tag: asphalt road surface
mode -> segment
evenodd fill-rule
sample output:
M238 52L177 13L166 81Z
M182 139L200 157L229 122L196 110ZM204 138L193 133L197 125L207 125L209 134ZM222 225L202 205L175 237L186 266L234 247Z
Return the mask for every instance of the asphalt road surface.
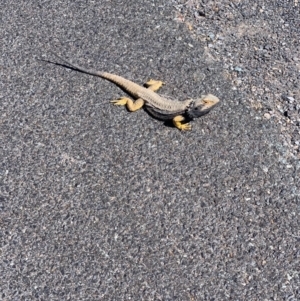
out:
M101 1L29 1L0 1L1 20L0 143L0 301L35 300L248 300L300 300L299 206L300 192L299 176L300 164L300 45L300 4L296 1L204 1L105 0ZM219 97L222 103L209 114L194 121L192 132L181 132L168 123L154 119L142 110L131 114L124 108L111 105L109 101L124 96L124 92L108 81L48 63L42 60L58 61L49 51L51 50L83 66L118 74L141 84L152 78L166 82L160 93L182 100L210 92Z

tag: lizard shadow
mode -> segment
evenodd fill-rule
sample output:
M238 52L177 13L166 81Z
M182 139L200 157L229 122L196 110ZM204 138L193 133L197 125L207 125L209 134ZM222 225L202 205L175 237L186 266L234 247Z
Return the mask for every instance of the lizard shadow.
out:
M163 123L165 126L174 128L175 127L171 119L166 120L162 118L160 118L154 114L149 111L149 109L147 109L144 105L142 108L145 113L146 111L146 113L148 116L161 122L163 122ZM126 110L129 112L131 112L128 109Z
M161 122L163 122L164 126L172 128L176 128L176 126L174 124L172 119L167 119L161 118L157 116L154 115L156 114L152 114L146 107L143 107L143 109L147 114L148 115L152 118L157 120ZM184 114L182 114L185 118L185 120L181 123L184 124L191 122L193 119L190 118ZM130 112L129 109L128 112ZM175 114L174 118L176 116Z
M163 122L164 126L168 127L175 128L174 124L173 124L172 120L166 120Z

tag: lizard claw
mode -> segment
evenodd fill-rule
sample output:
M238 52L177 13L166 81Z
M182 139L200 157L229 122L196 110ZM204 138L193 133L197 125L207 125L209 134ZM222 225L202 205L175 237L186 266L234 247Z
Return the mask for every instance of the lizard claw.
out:
M145 83L150 86L151 85L158 84L159 82L160 85L164 85L165 83L164 82L151 79Z
M181 115L179 115L173 118L173 122L174 126L180 130L184 131L188 131L191 130L191 125L188 123L181 123L185 121L185 118Z
M183 131L187 131L191 130L192 127L191 126L189 123L185 123L187 124L182 124L179 126L178 127L179 129Z
M109 101L115 105L121 105L119 106L126 105L128 100L128 99L124 97L117 100L115 100Z
M149 89L153 91L156 91L164 85L165 83L161 81L158 81L151 79L150 80L145 83L147 84L145 84L148 88Z

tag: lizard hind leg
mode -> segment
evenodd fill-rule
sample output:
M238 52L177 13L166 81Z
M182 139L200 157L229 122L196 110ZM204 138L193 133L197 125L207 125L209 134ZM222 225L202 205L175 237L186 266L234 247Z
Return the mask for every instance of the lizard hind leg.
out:
M174 126L180 130L185 131L191 130L191 125L188 123L181 123L186 119L181 115L177 115L179 116L174 117L172 121L173 121Z
M154 92L160 89L165 83L161 81L158 81L151 79L149 81L145 83L145 86L150 90L154 91Z
M112 100L111 103L113 103L115 105L120 105L118 106L126 105L126 108L131 112L133 112L139 110L144 104L144 100L140 98L133 102L133 100L127 97L123 97L117 100Z

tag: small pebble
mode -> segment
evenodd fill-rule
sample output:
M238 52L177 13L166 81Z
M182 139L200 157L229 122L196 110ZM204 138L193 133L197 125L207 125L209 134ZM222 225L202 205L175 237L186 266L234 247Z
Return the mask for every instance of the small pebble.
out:
M211 40L214 40L215 36L213 33L209 33L208 36Z
M238 72L242 72L244 70L240 67L237 67L237 66L233 69Z

